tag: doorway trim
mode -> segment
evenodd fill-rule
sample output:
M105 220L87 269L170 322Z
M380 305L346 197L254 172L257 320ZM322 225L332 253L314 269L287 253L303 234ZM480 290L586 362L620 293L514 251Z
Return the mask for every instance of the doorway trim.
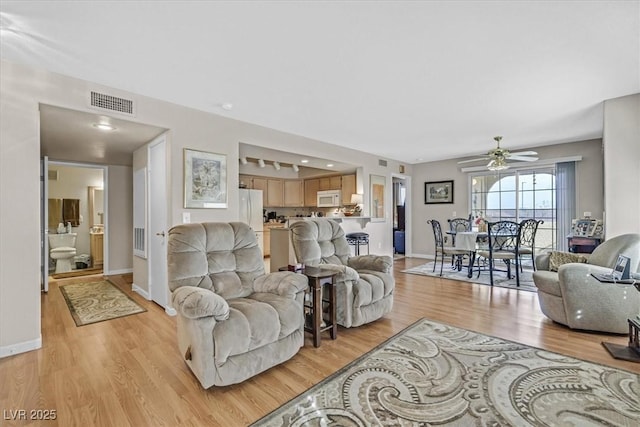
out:
M82 168L99 169L103 170L103 182L104 212L108 214L104 214L104 231L105 229L103 247L103 275L109 275L109 234L108 230L110 230L108 222L109 222L108 207L108 165L100 165L88 163L50 160L47 163L47 169L51 165ZM45 200L42 200L41 211L44 216L45 207L44 206ZM48 179L43 183L46 188L46 193L48 196Z
M411 216L412 208L412 202L411 191L412 187L411 176L405 175L403 174L391 173L391 181L393 184L393 179L396 178L404 180L406 188L407 188L405 202L405 257L409 257L412 256L412 214ZM391 229L393 233L393 221Z

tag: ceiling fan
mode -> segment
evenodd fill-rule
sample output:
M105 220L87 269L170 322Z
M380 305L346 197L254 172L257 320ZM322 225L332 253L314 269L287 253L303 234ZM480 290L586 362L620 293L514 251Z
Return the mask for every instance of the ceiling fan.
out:
M490 160L486 167L490 170L503 170L509 168L509 164L507 164L507 160L522 161L529 162L538 160L537 152L531 151L516 152L512 153L508 150L500 147L500 142L503 136L497 136L493 138L497 142L497 147L491 150L484 156L472 159L460 161L457 163L460 164L469 163L484 160Z

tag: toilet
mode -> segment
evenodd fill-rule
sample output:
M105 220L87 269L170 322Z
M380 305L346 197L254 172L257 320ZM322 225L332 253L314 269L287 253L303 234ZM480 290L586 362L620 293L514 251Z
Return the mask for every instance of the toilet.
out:
M56 264L55 273L62 273L71 271L72 267L72 262L76 254L76 250L75 246L77 233L66 233L64 234L49 234L48 237L50 248L50 257L55 260Z

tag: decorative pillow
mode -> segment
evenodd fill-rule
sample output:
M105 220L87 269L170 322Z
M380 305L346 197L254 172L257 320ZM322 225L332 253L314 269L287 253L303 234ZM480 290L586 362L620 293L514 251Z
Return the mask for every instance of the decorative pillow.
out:
M564 264L569 263L587 263L587 257L583 255L574 253L566 252L551 251L549 259L549 270L557 272L559 267Z

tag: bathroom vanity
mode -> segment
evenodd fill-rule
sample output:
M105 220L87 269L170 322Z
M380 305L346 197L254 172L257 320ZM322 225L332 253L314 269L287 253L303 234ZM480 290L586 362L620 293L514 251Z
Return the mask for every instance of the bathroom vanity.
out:
M103 266L104 258L103 254L104 240L104 232L95 233L97 232L90 232L90 253L92 260L92 268L100 268Z

